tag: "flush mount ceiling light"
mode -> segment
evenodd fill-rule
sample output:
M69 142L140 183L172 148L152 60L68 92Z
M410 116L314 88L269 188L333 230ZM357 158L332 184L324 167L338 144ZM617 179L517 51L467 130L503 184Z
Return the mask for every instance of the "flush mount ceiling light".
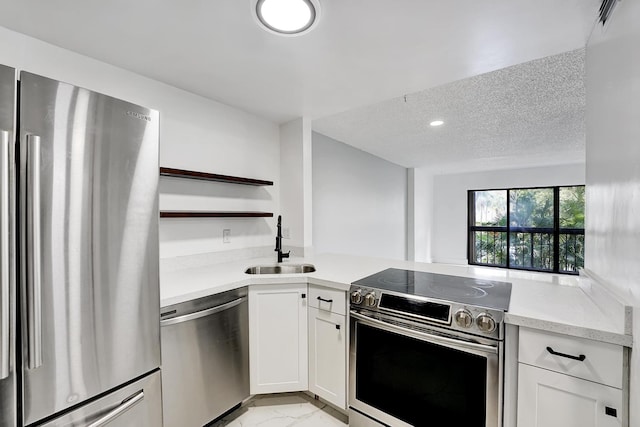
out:
M435 127L440 126L444 124L444 121L440 120L437 120L430 122L430 126Z
M280 35L289 36L295 36L304 34L310 31L318 22L320 10L318 0L252 0L253 10L258 23L265 29L270 32Z

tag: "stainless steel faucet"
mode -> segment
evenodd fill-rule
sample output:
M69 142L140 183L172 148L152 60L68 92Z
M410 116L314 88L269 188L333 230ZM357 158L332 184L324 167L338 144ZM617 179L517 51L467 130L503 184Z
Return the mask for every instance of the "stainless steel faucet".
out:
M278 255L277 263L281 263L282 262L284 258L289 258L290 254L290 251L285 253L282 252L282 234L281 219L281 215L279 215L277 221L277 229L276 242L275 251L277 251Z

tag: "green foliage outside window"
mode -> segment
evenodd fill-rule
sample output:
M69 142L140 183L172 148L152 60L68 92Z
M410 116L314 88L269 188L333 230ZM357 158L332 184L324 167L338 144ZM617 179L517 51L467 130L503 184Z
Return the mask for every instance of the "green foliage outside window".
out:
M472 264L568 273L577 273L578 269L584 266L584 202L585 186L572 186L568 187L475 191L470 192L469 203L470 224L469 231L469 259Z

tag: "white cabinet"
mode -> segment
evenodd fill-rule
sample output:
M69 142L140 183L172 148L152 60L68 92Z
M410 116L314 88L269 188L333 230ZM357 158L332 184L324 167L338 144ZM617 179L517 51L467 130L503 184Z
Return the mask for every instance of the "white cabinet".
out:
M308 326L307 291L307 284L271 284L267 285L252 285L249 289L249 326L250 348L250 394L256 394L301 391L308 390L308 354L307 331Z
M321 310L335 313L341 315L346 315L347 306L346 293L347 292L336 289L329 288L312 284L309 284L309 306L317 308Z
M521 363L519 367L518 408L518 427L617 427L622 426L622 390L600 384Z
M309 308L309 391L342 409L346 409L346 360L347 352L346 348L347 337L345 321L345 316L314 308Z
M347 378L346 374L347 358L346 292L315 285L309 285L309 352L309 391L338 407L346 410L346 400Z
M270 284L266 285L250 285L249 290L250 394L261 394L308 390L339 408L346 409L347 381L347 354L346 292L314 285L298 284Z
M518 361L535 366L621 389L623 385L623 347L621 346L592 340L525 328L520 328L519 350ZM570 357L585 357L581 362Z
M518 396L517 413L518 427L621 427L626 425L627 409L623 398L624 352L622 347L590 340L520 327L518 357Z

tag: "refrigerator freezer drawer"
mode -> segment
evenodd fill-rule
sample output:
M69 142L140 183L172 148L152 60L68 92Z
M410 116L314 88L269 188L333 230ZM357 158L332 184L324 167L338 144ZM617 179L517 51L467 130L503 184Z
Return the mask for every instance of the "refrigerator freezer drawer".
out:
M137 381L113 392L101 398L39 426L40 427L138 427L162 427L161 377L160 370L156 371Z

